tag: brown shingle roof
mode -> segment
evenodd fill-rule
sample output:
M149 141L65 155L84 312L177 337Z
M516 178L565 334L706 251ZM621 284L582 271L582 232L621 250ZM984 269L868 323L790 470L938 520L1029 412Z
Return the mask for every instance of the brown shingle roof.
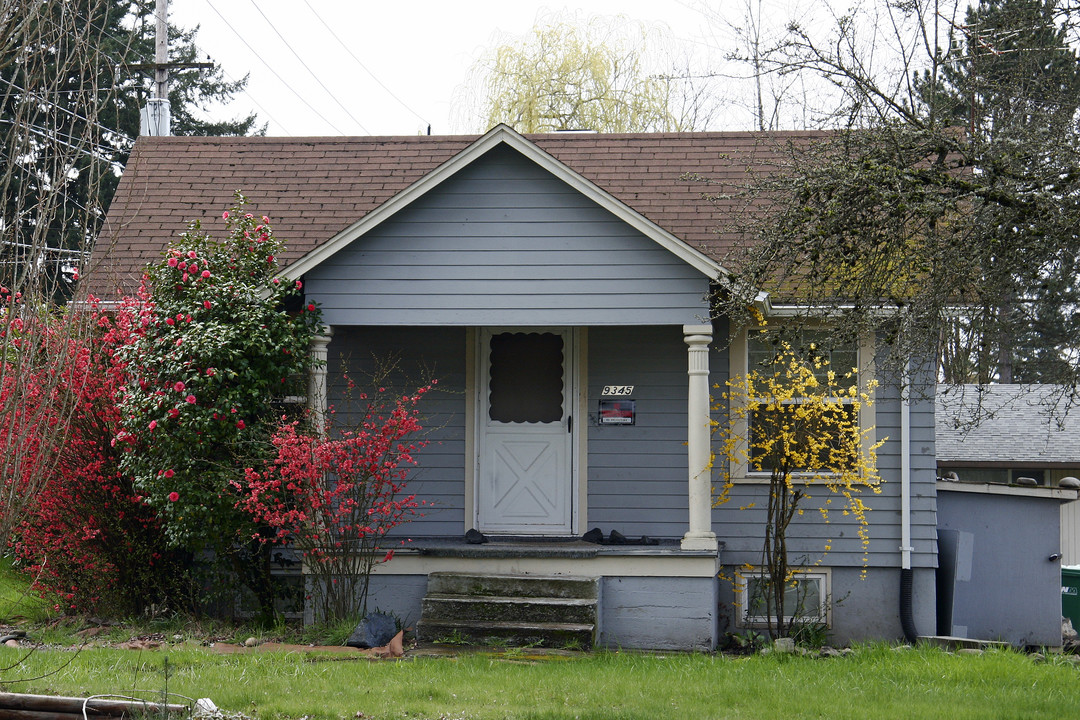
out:
M201 219L208 230L220 229L220 212L232 205L234 191L243 190L252 213L269 215L276 235L287 243L286 266L329 239L475 142L479 136L409 136L405 137L246 138L144 137L138 140L118 188L96 248L88 277L91 291L107 299L118 288L133 289L145 265L157 259L171 238L183 232L192 220ZM720 261L736 239L724 217L738 209L736 201L710 202L702 194L740 185L753 168L767 169L782 164L785 142L812 137L813 133L671 133L663 134L550 134L526 136L531 142L642 215L696 249ZM711 187L685 178L689 173L720 183Z

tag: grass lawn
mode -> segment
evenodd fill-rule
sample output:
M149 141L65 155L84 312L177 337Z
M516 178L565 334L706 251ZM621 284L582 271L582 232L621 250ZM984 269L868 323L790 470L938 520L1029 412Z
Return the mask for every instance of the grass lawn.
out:
M865 647L846 657L651 655L627 652L601 652L571 657L531 657L527 651L500 655L464 654L457 657L374 661L339 655L312 656L282 653L216 655L205 649L179 645L166 650L142 651L103 649L37 651L17 667L11 667L25 652L0 647L0 678L10 691L76 695L167 691L192 698L209 697L224 710L261 718L650 718L1063 718L1080 716L1080 669L1062 657L1043 662L1009 651L993 651L980 655L954 655L930 648L896 650L888 646ZM51 675L23 683L13 681L54 671Z
M50 604L30 591L26 576L19 570L13 567L10 558L0 557L0 622L8 623L22 621L37 623L47 620L53 612Z
M658 655L624 652L539 656L525 650L498 654L461 653L456 657L371 661L360 655L276 653L220 655L196 644L209 638L242 641L252 630L211 623L193 623L174 618L110 628L93 641L113 644L144 633L182 640L159 650L134 651L101 646L73 652L78 620L49 622L51 606L25 593L26 578L0 563L0 620L27 628L31 637L53 649L27 650L0 646L0 688L7 691L67 695L123 694L158 700L163 692L190 698L210 697L224 711L265 719L412 718L480 720L510 718L691 718L892 718L919 719L1068 718L1080 716L1080 667L1065 656L1042 661L1010 651L993 651L980 655L956 655L932 648L898 649L883 645L862 647L846 657L820 658L785 655ZM342 642L348 626L292 634L290 642Z

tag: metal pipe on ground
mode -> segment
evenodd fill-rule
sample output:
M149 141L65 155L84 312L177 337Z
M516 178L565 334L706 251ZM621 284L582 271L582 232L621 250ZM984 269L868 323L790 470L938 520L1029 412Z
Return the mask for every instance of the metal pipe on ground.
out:
M152 714L170 713L186 714L190 711L187 705L154 703L138 700L121 700L97 698L93 699L13 693L0 693L0 717L13 720L84 720L84 706L87 718L102 718L106 720Z

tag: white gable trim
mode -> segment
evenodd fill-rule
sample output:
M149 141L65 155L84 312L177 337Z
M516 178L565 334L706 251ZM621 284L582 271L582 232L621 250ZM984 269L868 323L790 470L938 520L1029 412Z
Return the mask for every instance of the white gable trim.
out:
M505 124L500 124L446 162L332 238L281 271L285 277L296 279L323 263L354 241L385 221L500 144L508 145L661 246L709 278L727 277L727 272L721 265L646 218L547 153Z

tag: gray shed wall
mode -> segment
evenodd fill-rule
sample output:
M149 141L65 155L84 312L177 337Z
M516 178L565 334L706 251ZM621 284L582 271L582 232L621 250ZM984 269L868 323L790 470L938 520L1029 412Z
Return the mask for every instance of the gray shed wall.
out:
M327 322L334 325L448 325L495 326L693 324L708 314L709 279L665 249L510 148L500 146L451 177L306 275L305 295L320 304Z
M1059 550L1059 501L1050 498L951 491L943 487L938 497L938 517L942 535L942 580L953 590L951 627L938 627L938 633L985 640L1002 640L1018 646L1061 646L1061 562L1048 559Z

